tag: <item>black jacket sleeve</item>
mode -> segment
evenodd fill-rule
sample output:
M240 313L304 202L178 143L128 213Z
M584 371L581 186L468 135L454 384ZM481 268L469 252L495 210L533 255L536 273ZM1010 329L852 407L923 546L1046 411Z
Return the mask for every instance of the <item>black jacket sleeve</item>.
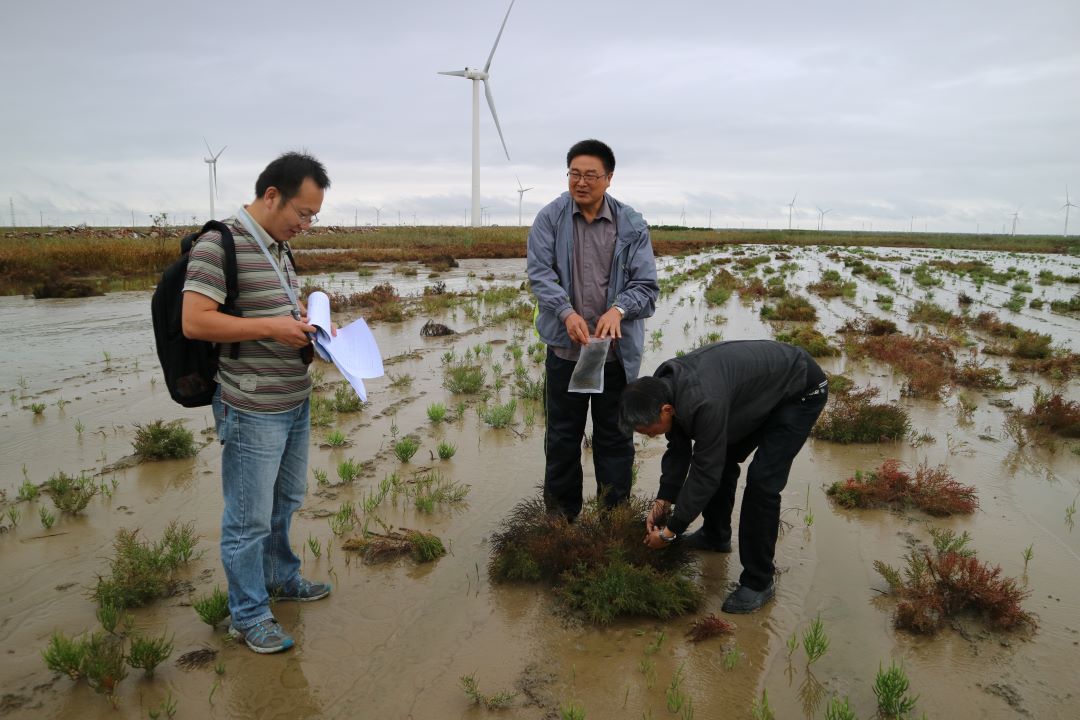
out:
M683 533L687 527L701 512L720 487L728 443L727 434L728 409L726 403L709 403L700 407L691 420L692 434L694 442L690 469L675 502L675 511L667 526L677 535Z

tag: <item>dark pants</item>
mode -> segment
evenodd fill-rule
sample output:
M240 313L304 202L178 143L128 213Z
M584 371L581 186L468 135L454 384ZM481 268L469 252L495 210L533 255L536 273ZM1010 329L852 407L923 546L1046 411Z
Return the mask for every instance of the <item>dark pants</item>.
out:
M729 541L731 536L731 517L740 470L739 465L756 449L756 454L748 469L739 522L739 556L743 568L739 583L757 591L765 589L773 580L775 568L773 563L780 522L781 492L786 485L792 464L827 401L826 393L779 404L760 426L748 436L728 446L725 465L721 477L721 485L702 513L706 535L713 541Z
M576 363L558 358L549 348L546 363L546 463L544 487L544 497L548 512L561 512L571 519L576 518L582 508L583 476L581 462L581 446L591 400L593 427L592 448L597 494L608 508L626 500L630 495L634 451L632 434L622 433L617 422L621 394L626 385L625 373L620 359L606 363L604 370L604 392L596 394L569 392L567 388Z

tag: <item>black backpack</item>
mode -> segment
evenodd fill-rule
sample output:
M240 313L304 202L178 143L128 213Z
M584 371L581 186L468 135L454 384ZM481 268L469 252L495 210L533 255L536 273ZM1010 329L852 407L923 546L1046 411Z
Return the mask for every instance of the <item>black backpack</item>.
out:
M156 349L170 395L177 403L190 408L210 405L217 386L215 379L218 368L220 346L215 343L185 338L182 331L183 288L187 272L190 250L198 239L207 232L213 230L221 233L224 262L223 270L226 282L226 299L218 310L237 317L243 315L236 307L238 288L236 257L233 236L229 228L221 222L210 220L199 231L185 236L181 241L181 257L165 269L153 295L151 307ZM239 345L233 342L230 357L237 358Z

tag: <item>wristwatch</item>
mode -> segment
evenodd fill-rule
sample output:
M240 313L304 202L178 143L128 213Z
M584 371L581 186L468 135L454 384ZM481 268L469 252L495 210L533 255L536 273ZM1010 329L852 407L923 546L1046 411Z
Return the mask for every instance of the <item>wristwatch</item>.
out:
M660 538L665 542L671 544L677 537L677 535L673 533L669 538L665 533L666 528L661 528L659 531Z
M611 307L619 312L621 317L625 317L626 311L621 307L617 305L614 305Z

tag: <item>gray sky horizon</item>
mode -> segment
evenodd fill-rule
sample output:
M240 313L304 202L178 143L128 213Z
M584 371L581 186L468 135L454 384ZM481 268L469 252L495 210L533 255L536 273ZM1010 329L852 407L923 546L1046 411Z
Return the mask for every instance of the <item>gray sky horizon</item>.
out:
M612 145L618 161L610 193L640 210L651 224L681 224L720 227L787 228L789 203L796 192L792 226L813 230L824 208L826 229L1008 232L1018 211L1017 233L1062 234L1066 185L1073 203L1080 202L1080 4L1070 0L1007 2L814 3L597 2L517 0L491 66L491 88L511 158L508 163L482 97L480 122L481 190L490 223L515 226L518 220L517 176L525 187L523 223L565 189L565 152L576 140L594 136ZM218 164L218 218L252 199L255 177L272 158L289 149L306 149L324 161L332 181L320 218L323 224L374 224L377 206L384 224L464 224L470 202L471 83L436 73L484 65L509 1L477 0L467 3L179 3L172 5L109 0L79 5L44 0L7 9L1 58L9 72L4 112L0 114L0 227L11 224L10 201L19 225L64 224L148 224L149 214L164 212L185 222L209 216L205 136L215 151L228 144ZM1069 235L1080 234L1080 208L1072 208Z

